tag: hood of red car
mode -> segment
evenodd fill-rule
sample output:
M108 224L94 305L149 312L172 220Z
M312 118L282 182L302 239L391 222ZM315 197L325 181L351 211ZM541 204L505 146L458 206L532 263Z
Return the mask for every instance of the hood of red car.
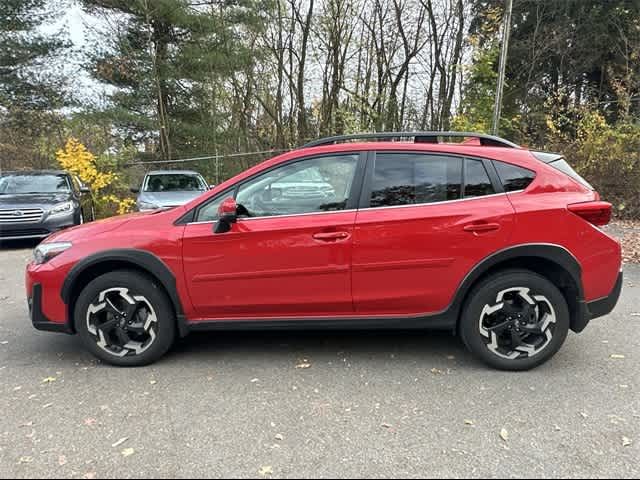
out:
M98 235L112 231L124 225L138 217L142 217L153 214L153 212L141 212L113 217L96 221L75 227L63 230L48 237L44 242L61 241L77 241L88 240Z

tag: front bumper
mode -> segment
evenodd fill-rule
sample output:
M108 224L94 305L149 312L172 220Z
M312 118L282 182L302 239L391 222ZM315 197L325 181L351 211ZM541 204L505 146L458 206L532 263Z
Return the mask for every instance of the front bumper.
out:
M614 287L610 294L600 299L589 302L581 302L579 306L580 311L576 320L572 326L572 330L578 333L582 332L587 326L591 320L604 316L612 312L617 304L621 294L623 282L623 272L620 271Z
M42 310L42 285L37 283L32 286L31 294L28 298L28 303L31 321L35 329L43 331L69 334L73 334L73 332L67 323L62 324L53 322L46 317Z

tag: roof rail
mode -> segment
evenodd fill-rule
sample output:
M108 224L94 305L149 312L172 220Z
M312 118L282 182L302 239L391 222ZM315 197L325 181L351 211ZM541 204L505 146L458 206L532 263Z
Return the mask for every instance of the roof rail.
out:
M358 140L372 140L376 141L409 138L413 138L415 143L440 143L439 138L477 138L482 146L504 147L511 148L520 148L518 145L500 137L480 133L466 132L442 131L428 131L426 132L386 132L355 134L329 137L320 139L308 143L299 148L308 148L347 142Z

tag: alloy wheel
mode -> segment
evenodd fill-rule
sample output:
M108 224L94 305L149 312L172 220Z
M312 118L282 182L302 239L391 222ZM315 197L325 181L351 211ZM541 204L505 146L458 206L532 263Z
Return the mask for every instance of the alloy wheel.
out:
M139 355L147 351L156 340L158 333L158 320L154 308L144 296L132 294L128 288L111 288L101 292L87 310L86 316L87 330L94 338L99 348L112 355L119 357Z
M532 293L530 289L525 287L515 287L503 290L498 293L494 304L486 304L481 313L479 321L479 330L489 350L499 357L511 360L534 357L544 350L552 341L556 324L556 313L550 301L543 295Z

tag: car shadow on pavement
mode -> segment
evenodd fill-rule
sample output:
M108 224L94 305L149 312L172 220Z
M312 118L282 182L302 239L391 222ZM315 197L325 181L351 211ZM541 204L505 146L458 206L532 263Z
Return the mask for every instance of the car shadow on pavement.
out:
M449 332L435 331L298 331L276 332L262 331L258 332L206 332L194 333L178 341L168 354L152 366L156 368L203 365L213 366L216 361L244 364L248 362L259 363L267 359L273 362L301 362L305 360L327 362L348 357L350 361L378 359L405 359L422 363L431 367L443 368L451 365L452 360L456 359L456 366L478 366L459 339ZM28 354L28 350L34 349L29 362L77 365L100 363L84 350L78 338L74 336L39 334L27 344L22 346L22 354Z
M0 240L0 251L22 250L35 248L42 240L40 239L26 239L24 240Z
M300 359L317 357L332 358L343 356L368 358L375 357L395 358L401 356L414 358L421 361L428 359L446 362L454 359L473 361L459 339L449 332L435 331L317 331L274 332L265 331L261 332L212 332L193 334L178 342L166 361L191 361L200 359L204 361L221 358L232 362L237 355L238 360L254 357L257 359L266 356L287 358L293 355Z

